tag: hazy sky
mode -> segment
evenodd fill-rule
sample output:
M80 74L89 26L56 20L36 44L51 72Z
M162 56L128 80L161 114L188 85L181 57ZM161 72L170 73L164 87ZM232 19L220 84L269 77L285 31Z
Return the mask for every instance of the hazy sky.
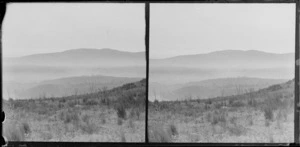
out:
M110 48L125 51L130 51L134 52L139 51L145 51L145 15L144 4L122 4L88 3L25 3L8 4L6 15L3 24L3 53L4 57L11 57L20 56L38 53L58 52L70 49L83 48Z
M238 50L257 50L275 53L287 53L294 52L295 48L295 4L150 4L150 58L164 58L179 55L205 53L215 51L231 49Z

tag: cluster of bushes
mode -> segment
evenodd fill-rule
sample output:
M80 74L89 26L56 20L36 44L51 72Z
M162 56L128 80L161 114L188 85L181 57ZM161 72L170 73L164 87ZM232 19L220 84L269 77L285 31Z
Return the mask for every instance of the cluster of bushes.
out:
M209 112L209 116L210 115L212 115L208 121L211 122L212 125L215 125L221 123L226 123L226 116L225 112L221 111L215 111L211 114Z
M59 119L63 121L65 123L72 123L70 122L77 123L79 121L79 117L77 113L68 109L67 111L63 111L59 113Z
M99 129L95 123L94 123L90 120L90 116L89 116L85 114L86 115L83 115L81 123L79 124L79 128L81 129L83 133L92 134L96 133L100 130Z
M70 109L63 111L59 114L59 118L66 124L73 124L73 125L84 133L91 134L96 133L98 130L98 128L96 124L91 121L91 117L89 115L85 114L81 116L78 112Z

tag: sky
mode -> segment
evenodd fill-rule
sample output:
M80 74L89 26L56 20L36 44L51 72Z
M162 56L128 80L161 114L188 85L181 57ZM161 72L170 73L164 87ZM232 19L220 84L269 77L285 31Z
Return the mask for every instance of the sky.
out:
M161 58L165 58L182 55L208 53L213 51L230 50L256 50L274 53L290 53L295 51L295 4L150 4L150 58L154 59Z
M95 48L99 49L104 48L109 48L124 51L134 52L145 51L145 4L118 4L96 3L15 3L8 4L6 14L4 18L2 29L3 40L3 57L15 57L41 53L59 52L71 49L84 48Z

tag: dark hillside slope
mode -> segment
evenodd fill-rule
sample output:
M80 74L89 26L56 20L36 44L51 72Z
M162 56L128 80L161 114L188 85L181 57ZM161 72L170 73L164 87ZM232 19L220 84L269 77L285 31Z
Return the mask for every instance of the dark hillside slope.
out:
M195 99L178 101L164 101L160 102L156 101L153 102L149 102L149 106L150 110L157 110L161 111L164 110L168 110L172 111L181 110L182 112L187 111L191 111L188 109L195 109L195 111L204 111L208 109L221 109L247 107L254 107L257 109L277 109L283 107L287 108L288 107L294 107L294 79L280 84L276 84L259 90L238 95L211 98L209 99Z
M3 101L4 110L8 108L19 109L28 112L33 112L41 114L53 114L57 111L61 109L78 108L88 109L93 106L97 106L106 105L106 106L116 108L121 106L122 108L127 109L131 108L134 109L140 109L141 111L145 111L146 89L145 91L146 85L146 80L144 79L137 82L125 84L116 88L109 90L103 90L93 93L63 97L58 97L34 99L19 100L15 100L11 99Z
M15 90L16 98L20 99L21 98L25 99L26 98L52 97L60 97L64 96L77 95L96 92L100 89L107 88L107 89L111 89L122 85L128 83L135 82L141 80L141 78L118 77L98 75L93 75L95 76L78 76L62 78L50 80L43 81L39 83L38 83L34 86L21 89L17 90L18 89ZM13 89L15 85L13 85L9 87L7 86L8 89Z

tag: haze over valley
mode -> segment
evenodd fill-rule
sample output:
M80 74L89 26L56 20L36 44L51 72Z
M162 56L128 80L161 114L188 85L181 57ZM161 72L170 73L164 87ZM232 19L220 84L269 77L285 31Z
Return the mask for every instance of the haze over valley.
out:
M185 55L168 58L158 59L150 59L150 72L149 76L150 86L149 93L150 95L149 100L180 100L188 98L186 97L195 98L200 98L202 99L211 97L232 95L246 92L250 90L257 90L261 88L265 88L274 84L285 82L294 78L294 53L286 53L282 54L265 52L254 50L243 51L239 50L222 50L203 54Z
M145 77L146 69L145 52L128 52L105 48L103 49L74 49L61 52L41 54L36 54L27 56L8 58L3 58L3 90L4 92L3 97L7 99L8 97L17 98L29 98L67 96L67 95L80 94L90 92L104 88L108 88L109 89L126 83L135 82Z

